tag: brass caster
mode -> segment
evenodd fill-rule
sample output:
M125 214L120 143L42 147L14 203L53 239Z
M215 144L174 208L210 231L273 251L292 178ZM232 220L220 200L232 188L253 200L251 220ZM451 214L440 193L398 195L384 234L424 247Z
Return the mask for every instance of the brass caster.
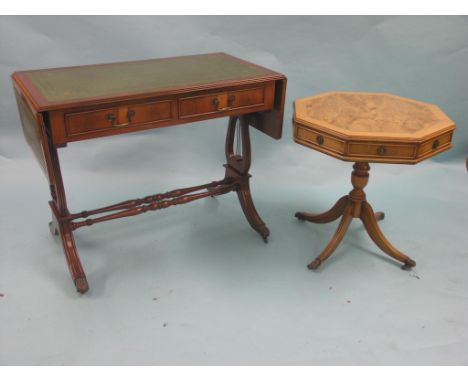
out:
M317 259L313 260L310 264L308 264L307 268L311 270L315 270L321 265L322 261L319 259Z
M89 288L88 283L85 277L83 277L74 280L77 291L78 292L81 294L83 294L87 292Z
M301 221L305 221L304 217L303 217L302 213L298 212L296 212L295 215L296 218Z

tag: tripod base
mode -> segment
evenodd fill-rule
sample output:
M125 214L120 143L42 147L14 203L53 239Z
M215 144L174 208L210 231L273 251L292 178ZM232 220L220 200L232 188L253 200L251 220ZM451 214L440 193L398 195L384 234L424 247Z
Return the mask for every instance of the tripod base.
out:
M347 230L352 219L357 218L361 219L367 232L376 245L384 252L388 255L404 264L408 269L416 265L415 261L396 249L384 236L377 223L377 221L384 219L384 212L379 212L375 213L366 199L366 195L363 189L368 182L370 166L364 162L356 162L353 167L351 181L354 188L347 196L340 198L330 210L320 214L312 214L304 212L298 212L294 215L300 220L318 223L327 223L342 217L335 234L320 255L315 258L308 266L309 269L316 269L331 255L341 242Z

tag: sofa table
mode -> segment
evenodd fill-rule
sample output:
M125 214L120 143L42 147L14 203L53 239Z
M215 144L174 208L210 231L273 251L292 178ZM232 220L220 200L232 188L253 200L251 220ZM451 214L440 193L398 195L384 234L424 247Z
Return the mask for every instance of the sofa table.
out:
M12 77L24 134L48 180L52 199L49 203L52 211L51 232L60 236L70 272L78 292L85 293L89 288L74 241L73 230L113 219L135 215L233 191L237 193L243 211L252 228L266 241L270 232L257 212L252 200L249 186L251 155L249 125L276 139L281 138L286 84L286 77L281 74L223 53L208 54L128 62L15 72ZM57 150L72 142L210 119L229 116L225 148L226 156L225 175L222 180L127 201L96 209L70 214L67 204ZM178 147L174 141L174 151Z
M355 162L351 178L353 189L349 194L340 198L329 211L319 214L312 214L305 212L296 212L297 219L318 223L327 223L342 217L334 236L319 256L308 265L309 269L317 269L333 252L342 240L352 219L360 218L373 242L385 253L403 263L405 267L413 267L417 264L410 258L393 247L380 230L377 221L384 218L384 214L380 212L374 213L363 190L369 179L370 162L387 163L414 164L450 148L455 124L437 106L389 94L378 93L329 92L295 101L293 123L294 138L295 142L343 160Z

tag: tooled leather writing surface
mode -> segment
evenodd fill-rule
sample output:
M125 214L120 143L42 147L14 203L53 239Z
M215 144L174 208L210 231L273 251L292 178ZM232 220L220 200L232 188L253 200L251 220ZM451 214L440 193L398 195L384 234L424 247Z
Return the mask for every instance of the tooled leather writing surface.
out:
M58 113L62 110L69 112L83 108L93 108L104 104L109 105L119 102L156 99L178 95L188 96L197 92L225 92L231 88L255 86L260 83L275 81L275 101L272 109L250 113L249 124L275 139L281 138L285 92L287 79L284 75L224 53L210 53L197 55L82 66L20 71L13 73L12 78L15 85L35 111Z
M163 90L167 88L191 86L222 81L241 80L263 76L271 75L271 71L237 59L231 56L220 53L214 54L198 55L131 62L40 70L27 72L26 76L41 93L48 102L63 102L80 99L103 97L121 93L136 93Z

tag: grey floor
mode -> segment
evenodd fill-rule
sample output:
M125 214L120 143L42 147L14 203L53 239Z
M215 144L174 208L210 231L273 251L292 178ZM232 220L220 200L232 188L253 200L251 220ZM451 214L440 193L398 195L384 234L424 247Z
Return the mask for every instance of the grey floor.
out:
M214 365L218 364L291 365L382 364L399 365L468 364L468 213L468 174L462 161L427 161L415 166L373 165L367 193L374 208L386 211L386 218L380 225L394 245L417 260L417 268L406 272L376 248L359 222L353 222L343 244L317 272L307 271L306 264L325 246L337 223L319 226L296 221L293 216L296 210L323 211L349 190L351 165L295 145L278 143L254 131L254 150L252 191L258 210L272 231L269 243L265 245L245 221L234 193L131 218L104 223L76 231L76 243L92 289L84 297L74 292L59 242L48 231L48 187L31 155L20 158L1 157L0 274L0 364L105 364ZM202 151L195 139L182 142L178 153L167 143L184 135L184 128L73 144L60 152L71 211L93 208L131 198L222 178L222 130L217 122L206 128L213 138L213 152ZM10 142L2 141L7 154ZM171 156L179 156L178 162L171 162ZM254 151L261 140L263 149ZM262 155L274 149L276 155Z

